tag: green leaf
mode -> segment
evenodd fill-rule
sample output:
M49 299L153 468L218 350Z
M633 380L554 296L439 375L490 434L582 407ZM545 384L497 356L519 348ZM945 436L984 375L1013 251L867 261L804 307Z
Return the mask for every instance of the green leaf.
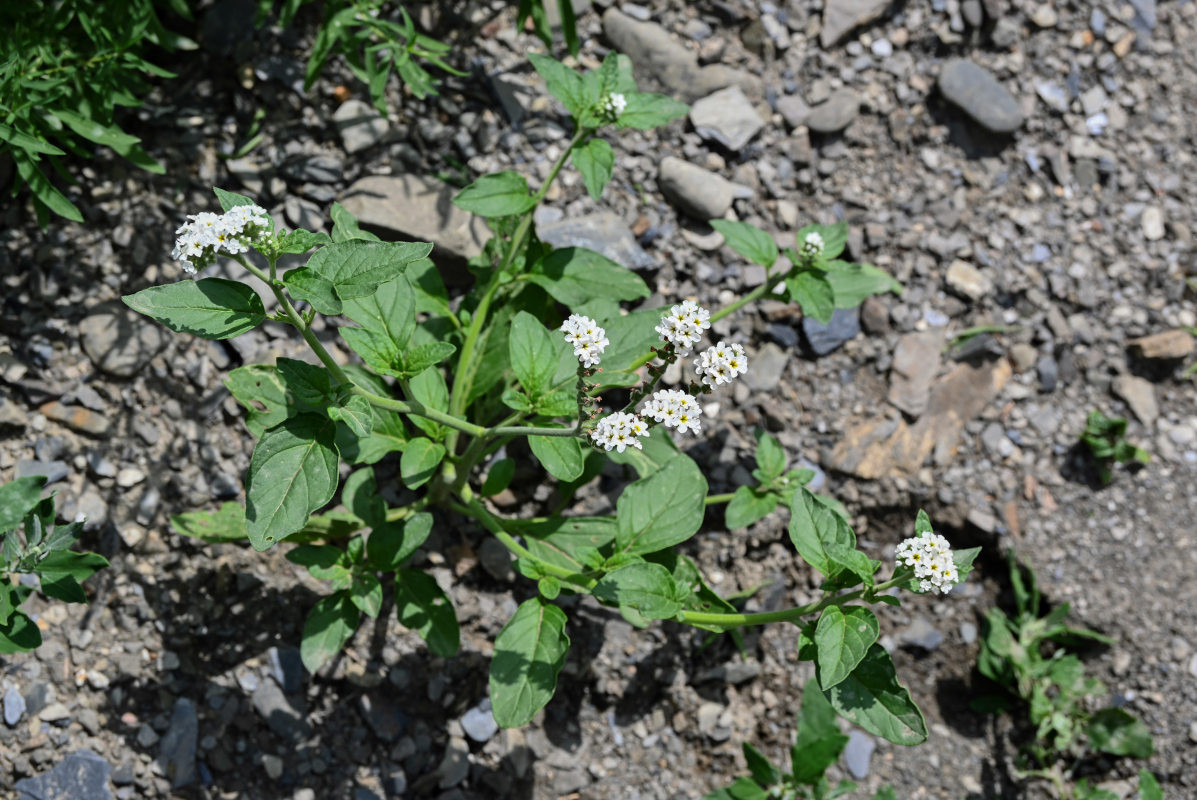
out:
M443 362L456 352L456 346L447 342L431 342L411 349L403 359L402 377L414 377L434 366Z
M636 554L655 552L689 539L700 527L704 518L707 483L694 461L687 457L678 457L669 461L658 471L629 485L617 501L617 546L620 551Z
M68 603L87 603L87 598L82 587L76 579L68 573L44 572L39 574L41 592L48 597Z
M419 512L400 522L388 522L373 529L366 543L366 552L369 563L375 568L382 571L394 571L405 563L429 537L433 524L433 516L426 512Z
M446 453L444 446L422 437L411 440L405 448L401 457L400 470L402 480L408 488L415 489L424 484L432 478Z
M781 781L781 772L756 748L747 742L742 742L742 748L748 768L754 781L761 786L771 786Z
M286 560L304 567L327 569L343 562L345 554L339 547L329 544L303 544L295 547L286 553Z
M1153 754L1154 749L1151 735L1144 723L1123 709L1110 707L1100 710L1090 719L1086 728L1086 733L1092 746L1097 750L1115 755L1122 755L1145 759Z
M581 175L588 193L595 201L599 200L605 187L612 175L615 158L613 147L606 140L597 137L589 139L586 143L575 148L572 152L573 163Z
M887 785L888 786L881 787L873 796L872 800L898 800L898 797L895 791L892 787Z
M826 696L820 689L814 677L806 682L802 693L796 740L791 750L792 773L799 784L815 785L830 766L836 762L849 741L849 737L841 733L836 723L836 713Z
M399 353L406 349L416 324L416 297L413 285L408 275L404 274L379 286L377 291L369 295L346 300L344 304L344 314L365 329L383 337L391 342Z
M819 260L824 262L828 262L838 257L845 250L849 231L849 227L847 221L841 221L831 225L813 224L805 226L797 232L795 238L798 243L802 244L810 233L817 233L823 238L823 250Z
M66 550L58 550L49 553L37 562L36 571L40 573L52 573L69 575L76 580L81 582L90 577L100 569L110 564L103 556L95 553Z
M449 393L443 376L439 370L431 369L424 371L410 380L409 385L413 399L432 409L447 412L449 401ZM432 437L438 439L443 438L444 430L440 424L423 417L413 416L411 422Z
M906 689L898 682L892 659L882 646L873 644L864 658L847 678L824 692L831 704L840 715L867 731L896 744L905 745L916 745L926 740L928 735L925 720Z
M46 481L46 476L29 476L16 479L0 487L0 533L18 528L22 521L40 502L42 489Z
M774 493L747 486L739 486L725 509L725 525L730 531L745 528L766 516L774 510L778 503L778 497Z
M394 243L352 240L326 246L314 253L307 265L309 269L332 283L337 295L343 300L371 295L382 285L399 277L411 263L424 258L430 253L433 245L426 243Z
M755 781L748 777L738 777L731 786L722 788L705 796L702 800L770 800L771 796L767 790L759 786Z
M727 245L736 252L751 261L767 268L771 267L778 260L779 250L773 237L755 226L743 222L720 219L709 220L711 226L723 236Z
M758 466L759 475L755 476L763 483L767 483L779 477L784 471L787 463L785 452L776 438L758 429L755 433L757 440L757 447L755 455Z
M334 441L334 425L331 420L312 414L299 414L264 432L254 449L246 479L246 531L252 545L259 550L267 549L279 540L303 528L310 515L331 499L338 483L338 457Z
M579 438L573 437L528 436L528 443L533 453L549 474L561 481L571 481L581 476L584 466L584 454Z
M515 463L513 459L504 458L498 460L491 464L484 481L479 491L482 496L491 497L505 490L510 485L515 473Z
M41 633L36 623L22 611L16 610L11 615L7 622L0 625L0 654L10 654L35 650L42 642Z
M357 437L368 437L373 430L374 418L373 408L367 400L359 395L351 395L342 405L329 407L328 411L331 418L345 423Z
M340 651L356 630L360 617L359 611L345 592L341 591L319 600L309 613L305 622L300 651L302 663L313 674Z
M59 156L66 155L64 151L48 142L36 137L22 132L4 123L0 123L0 141L7 142L15 148L26 151L28 153L34 153Z
M331 237L333 242L338 243L354 240L381 241L375 234L361 230L357 219L339 203L334 202L331 208L330 215L334 225ZM357 12L351 8L344 10L351 15Z
M140 141L138 137L125 133L115 126L106 126L94 120L63 109L48 109L49 113L60 120L79 136L95 143L111 147L125 146L134 144Z
M1153 774L1148 769L1142 769L1139 774L1139 780L1138 785L1140 800L1164 800L1164 795L1159 783Z
M400 354L394 343L381 334L362 328L344 326L337 329L339 334L349 347L363 359L367 366L381 374L398 376L402 374Z
M669 571L659 564L640 563L626 566L605 575L594 587L593 594L601 601L621 607L631 606L647 619L669 619L675 617L683 606L678 597L678 590Z
M225 380L225 384L231 393L246 409L246 426L256 438L260 438L266 429L276 426L288 417L291 409L288 402L286 387L276 367L258 364L240 367L231 371Z
M279 252L286 254L302 254L313 248L333 243L333 239L327 234L319 232L313 232L302 229L296 229L285 234L279 240Z
M824 324L829 324L836 306L834 290L831 283L824 274L812 271L805 271L785 280L791 299L799 304L805 316L809 316Z
M223 503L218 511L212 512L205 511L189 512L172 516L170 520L172 527L176 533L211 543L221 543L247 539L245 512L240 503L233 501Z
M581 574L594 567L596 558L599 565L603 560L598 551L615 541L615 520L610 517L556 517L537 522L526 520L510 520L505 523L524 536L528 550L539 560Z
M828 545L836 545L851 549L855 548L855 536L845 520L817 499L815 495L803 487L796 490L790 505L791 515L789 526L789 535L798 552L807 563L829 578L833 578L843 571L842 552L829 553Z
M534 263L526 278L543 288L557 301L568 307L576 307L596 298L604 298L619 301L629 301L649 296L650 292L643 280L631 270L594 251L579 246L554 250ZM608 359L604 355L604 365Z
M421 570L402 568L396 575L395 600L400 623L418 633L425 641L430 651L437 656L448 658L456 654L460 641L459 627L455 611L449 599L431 576Z
M184 280L177 283L151 287L121 299L136 311L152 318L174 331L188 333L208 339L225 339L234 337L253 329L265 320L266 314L261 298L250 286L236 281L218 278L204 278L197 281Z
M856 264L835 260L826 264L824 275L832 287L837 308L855 308L870 296L890 292L900 295L904 290L899 282L883 270L868 263Z
M34 162L21 151L13 151L12 156L21 180L29 187L37 201L54 213L66 219L77 222L83 222L82 212L63 194L56 188ZM42 212L39 211L39 219Z
M579 117L585 106L583 79L576 71L548 56L531 52L528 57L534 68L546 81L547 90L562 103L572 116Z
M535 597L524 602L500 632L495 642L489 680L492 709L495 720L501 727L511 728L526 725L554 694L558 675L564 663L570 640L565 631L566 615L560 608Z
M288 401L297 405L304 410L322 414L333 397L332 376L326 368L295 359L279 357L276 361L276 367L287 393Z
M213 187L213 191L223 211L226 212L235 207L253 205L255 205L255 201L248 196L232 192L217 187Z
M814 638L817 649L818 676L821 687L826 690L843 681L865 657L870 647L876 642L879 632L878 620L869 609L861 606L851 606L845 609L833 604L823 610L818 622Z
M381 583L373 573L366 572L357 574L349 591L352 602L362 612L373 618L377 618L381 609L383 598L383 592Z
M541 322L526 311L520 311L515 315L510 328L508 342L509 356L513 371L522 386L531 398L539 397L547 388L557 368L557 353L552 336Z
M627 105L616 121L616 128L632 128L640 130L649 130L685 116L690 110L686 104L664 95L634 92L625 95Z
M337 315L342 313L343 305L341 300L337 295L333 283L307 267L289 270L283 277L283 282L292 296L299 300L307 302L318 312L325 315Z
M465 188L453 198L454 205L483 217L493 218L523 214L535 205L535 199L530 195L527 181L517 172L507 170L501 172L484 175Z

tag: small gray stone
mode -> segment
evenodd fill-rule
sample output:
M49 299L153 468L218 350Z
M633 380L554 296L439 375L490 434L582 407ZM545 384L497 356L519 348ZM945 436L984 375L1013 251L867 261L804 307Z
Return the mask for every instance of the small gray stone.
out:
M256 712L264 719L275 734L290 741L299 741L310 735L310 728L305 719L305 713L290 701L274 681L262 681L251 697L251 702Z
M49 485L66 478L70 470L69 466L63 461L56 461L46 462L33 460L19 459L16 464L14 477L19 478L39 475L46 477L46 484Z
M487 538L483 542L478 551L479 562L485 571L496 580L503 582L511 582L515 576L510 552L501 542L493 538Z
M367 149L383 141L390 130L390 123L371 104L359 99L351 98L340 105L333 115L333 119L340 133L343 147L350 154Z
M826 325L809 316L802 318L802 329L808 345L813 353L817 356L827 355L857 336L860 332L859 309L842 309L836 308L830 322Z
M439 788L448 789L458 785L466 778L469 772L469 747L465 739L458 736L451 736L440 765L439 765L436 772L440 775Z
M836 133L848 127L858 116L860 105L860 97L853 89L842 88L832 93L827 101L811 108L804 124L813 132L825 134Z
M196 757L198 738L198 720L194 704L188 698L178 698L175 703L168 728L161 740L159 752L159 763L165 775L171 782L172 789L190 785L196 778Z
M950 289L958 295L975 302L985 297L993 288L991 280L970 263L957 259L949 265L946 275L946 281Z
M1046 354L1039 358L1036 364L1036 368L1041 390L1047 393L1054 392L1058 385L1059 373L1059 366L1057 360L1050 354Z
M891 403L910 416L917 418L926 410L930 395L931 384L938 370L945 337L945 328L937 328L926 331L904 334L895 350L891 371L888 398Z
M396 742L407 728L407 719L397 704L383 693L375 692L361 695L360 701L363 713L367 723L376 736L386 742Z
M997 80L991 73L967 59L950 59L942 66L938 80L939 89L946 99L959 107L967 114L989 131L1001 134L1009 134L1020 128L1024 120L1018 101Z
M1111 387L1115 395L1119 397L1125 401L1134 415L1145 425L1151 425L1159 417L1159 412L1153 385L1148 381L1142 378L1124 373L1113 380Z
M168 341L166 328L117 301L97 305L79 324L79 338L83 349L95 365L104 372L119 377L131 377L141 371L149 361L165 347Z
M36 777L24 779L16 783L17 800L111 800L112 795L108 788L110 766L102 757L90 750L82 749L68 755L50 771Z
M718 91L695 102L690 109L690 119L697 133L705 139L712 139L734 153L738 153L765 125L749 100L738 86L732 86Z
M788 353L772 342L768 342L759 348L749 359L750 368L741 378L747 387L756 392L770 392L779 385L786 365L789 359Z
M891 5L890 0L826 0L824 4L822 28L820 35L821 45L826 49L838 43L856 28L872 22L881 17Z
M297 182L307 182L319 184L339 183L344 177L343 164L339 158L328 153L319 153L314 155L302 156L284 163L281 169L284 175Z
M477 742L484 743L490 740L499 729L493 715L489 698L484 698L479 704L468 711L461 717L460 723L467 736Z
M315 232L323 230L325 216L318 205L308 200L289 195L284 202L284 215L288 223L293 227Z
M673 156L667 156L661 163L658 179L659 187L668 200L676 205L685 213L703 222L723 217L735 198L751 198L753 194L751 190L727 180L721 176Z
M300 649L293 647L270 647L267 652L269 673L287 695L302 692L307 678L307 672L302 663Z
M845 764L852 777L857 780L863 780L868 776L871 756L876 748L875 742L866 734L858 730L854 729L849 732L849 739L845 747L843 755Z
M959 628L962 642L967 645L972 644L977 638L978 629L975 623L969 622L962 622Z
M791 94L780 98L776 104L776 110L781 114L787 125L791 128L796 128L805 124L811 112L810 106L797 94Z
M1149 205L1143 210L1140 220L1141 227L1145 238L1150 241L1156 241L1162 239L1165 235L1165 220L1162 208L1155 205Z
M655 267L657 262L637 242L631 230L619 215L609 211L601 211L596 213L537 225L537 231L542 241L551 244L556 248L583 247L596 252L617 263L634 270L640 270Z
M5 724L11 727L15 727L18 723L26 711L26 703L24 698L15 686L10 685L6 690L3 699L3 715Z
M907 628L899 633L899 641L904 645L918 647L930 651L934 650L942 643L944 638L943 634L936 629L929 620L920 615L915 617Z

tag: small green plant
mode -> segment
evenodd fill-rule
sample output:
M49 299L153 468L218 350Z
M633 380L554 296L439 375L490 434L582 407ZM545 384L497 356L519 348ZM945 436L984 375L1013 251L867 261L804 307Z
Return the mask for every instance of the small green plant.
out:
M39 2L7 2L0 7L0 158L11 155L19 179L13 182L13 196L24 186L30 187L38 220L45 227L50 213L78 222L83 220L80 210L51 182L54 174L69 181L60 159L65 155L88 156L90 143L107 146L142 169L161 174L165 169L140 146L140 139L122 130L116 122L116 108L139 106L148 88L147 77L175 77L172 73L146 60L147 43L166 50L195 48L194 42L164 29L152 0L133 0L117 3L94 0L60 0L50 8ZM171 0L160 3L181 16L190 18L186 1Z
M0 654L31 651L41 644L41 632L36 622L19 607L33 594L34 588L24 582L12 582L13 575L36 575L41 593L48 597L70 603L86 603L87 599L80 583L108 564L101 555L70 550L82 531L83 521L55 526L55 504L53 496L42 499L41 495L46 479L41 476L30 476L17 479L0 487Z
M1016 610L1012 618L999 608L990 608L983 623L977 670L1006 691L1002 696L984 695L973 700L974 709L989 711L1017 710L1026 714L1034 735L1021 749L1017 768L1020 776L1050 780L1058 796L1066 800L1106 800L1115 796L1092 786L1087 779L1074 780L1080 764L1095 753L1148 758L1153 752L1152 737L1144 724L1124 709L1110 706L1094 710L1095 700L1107 692L1102 682L1085 676L1082 661L1067 648L1082 640L1112 645L1112 639L1095 631L1068 625L1069 604L1064 603L1041 615L1041 595L1033 571L1020 567L1011 550L1007 557Z
M756 747L744 741L742 747L750 774L739 778L731 785L706 795L705 800L829 800L846 795L858 788L854 782L844 779L832 787L825 773L839 758L849 739L838 727L835 710L821 691L817 679L811 678L804 687L797 722L796 738L791 750L790 771L776 767ZM887 786L874 793L872 800L897 800L894 790Z
M1107 417L1097 410L1092 410L1088 416L1085 429L1080 440L1088 449L1099 478L1103 485L1108 485L1112 480L1112 463L1136 463L1145 465L1150 462L1150 454L1144 449L1126 441L1125 434L1128 423L1124 417Z

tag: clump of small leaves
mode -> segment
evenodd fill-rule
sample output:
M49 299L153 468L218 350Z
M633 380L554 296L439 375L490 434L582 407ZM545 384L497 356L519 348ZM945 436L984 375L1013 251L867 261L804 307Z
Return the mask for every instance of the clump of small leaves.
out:
M1013 617L996 607L989 610L982 626L981 645L977 666L980 673L999 685L1006 694L980 696L972 702L974 709L993 712L1014 711L1026 717L1034 736L1020 749L1018 768L1020 777L1048 779L1059 797L1065 800L1117 800L1111 792L1094 787L1087 779L1074 780L1081 763L1098 753L1147 759L1153 752L1153 740L1145 725L1126 710L1115 706L1095 708L1097 699L1107 692L1100 680L1085 676L1083 662L1067 648L1083 641L1112 645L1113 640L1101 633L1067 624L1070 605L1066 602L1045 613L1034 572L1019 566L1012 552L1008 552L1009 572L1016 608Z
M41 633L36 621L19 608L34 591L33 586L23 581L14 583L12 577L23 574L36 576L42 595L69 603L86 603L87 598L80 584L109 563L96 553L78 552L70 549L82 533L83 521L76 521L66 525L55 526L55 504L53 496L42 499L41 494L47 478L40 476L21 477L0 487L0 654L31 651L41 644Z
M820 689L816 679L811 678L803 689L801 705L798 715L796 738L791 750L791 763L788 771L773 765L757 748L745 741L741 745L751 775L740 777L731 785L706 795L705 800L831 800L854 791L858 787L851 780L843 780L832 786L825 773L838 760L850 738L842 733L837 723L836 712ZM897 800L897 794L887 785L875 793L872 800Z
M1124 464L1133 463L1145 465L1150 462L1150 455L1146 450L1127 441L1125 435L1128 423L1127 419L1120 417L1107 417L1097 410L1092 410L1088 416L1085 429L1081 437L1081 442L1087 447L1101 483L1107 486L1112 480L1112 466L1115 462Z
M141 147L139 138L122 130L116 122L116 108L140 106L151 77L172 78L174 74L146 60L150 44L165 51L195 48L195 43L164 28L155 6L165 6L185 19L191 17L185 0L109 2L102 0L62 0L51 7L39 2L5 2L0 13L0 157L11 155L19 179L13 182L14 195L23 185L30 188L39 222L44 226L52 213L77 222L82 221L80 210L51 182L55 175L66 178L61 158L67 155L87 156L92 144L107 146L142 169L161 174L165 169Z

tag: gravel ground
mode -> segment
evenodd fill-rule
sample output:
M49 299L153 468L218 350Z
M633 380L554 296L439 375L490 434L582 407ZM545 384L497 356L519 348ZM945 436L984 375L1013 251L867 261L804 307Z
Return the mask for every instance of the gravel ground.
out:
M1012 726L971 713L978 619L996 602L1010 602L1002 552L1010 546L1037 572L1050 602L1071 602L1075 621L1113 636L1117 645L1084 652L1088 668L1156 735L1151 768L1171 798L1197 797L1197 540L1197 397L1180 372L1194 359L1192 338L1168 332L1195 325L1193 233L1197 218L1181 177L1192 168L1197 87L1197 8L1191 0L1076 3L1003 0L796 0L774 3L581 2L582 66L594 67L611 46L632 56L640 84L696 102L692 116L649 134L618 134L615 179L597 204L568 169L537 218L543 238L604 249L641 272L654 290L649 307L688 296L718 306L764 280L703 224L706 215L738 217L787 237L808 221L849 220L851 255L887 269L906 286L820 327L776 300L720 323L716 333L746 343L753 367L690 449L718 493L749 481L754 426L777 434L793 461L817 469L816 486L847 503L865 548L887 560L922 506L957 545L986 548L973 579L949 598L918 597L879 612L883 638L932 729L927 745L903 749L857 732L838 771L871 791L890 782L902 798L1044 798L1011 777ZM346 653L315 676L304 673L297 651L304 614L325 589L279 553L200 544L171 532L169 515L238 499L252 444L221 378L232 368L302 351L279 325L223 344L174 335L124 311L118 296L181 276L168 251L183 215L212 207L211 184L251 194L289 224L319 227L337 198L385 234L432 240L451 285L479 236L471 221L443 212L450 182L509 167L541 180L568 135L567 121L525 61L537 40L514 30L511 8L453 11L423 6L420 22L459 44L453 61L468 72L423 102L392 87L389 118L372 115L361 87L335 62L309 97L295 91L315 19L287 32L251 29L253 4L224 0L200 13L201 46L128 122L169 170L161 177L134 171L105 152L77 167L81 184L68 190L88 221L38 230L27 203L8 201L0 230L0 478L51 473L63 517L89 516L86 544L111 556L87 608L32 601L46 642L35 654L0 658L0 796L27 798L70 771L78 783L54 798L387 798L697 798L743 771L741 739L781 760L810 665L796 662L795 630L778 626L746 635L744 652L671 623L640 632L589 600L567 600L573 644L555 701L525 730L496 732L486 708L486 669L495 633L532 588L477 530L444 516L419 559L451 593L464 627L461 655L438 661L390 615L361 628ZM817 584L787 543L781 513L730 534L715 509L689 550L724 595L760 585L748 608L769 609L814 598ZM1153 463L1099 488L1074 446L1093 408L1130 417L1129 438L1150 449ZM504 514L537 514L552 497L551 485L496 497ZM1094 777L1127 798L1140 762L1097 762ZM231 159L257 108L267 109L263 142L243 158ZM611 469L577 508L601 512L624 475ZM944 344L981 325L985 332L950 350ZM380 486L398 469L382 461Z

